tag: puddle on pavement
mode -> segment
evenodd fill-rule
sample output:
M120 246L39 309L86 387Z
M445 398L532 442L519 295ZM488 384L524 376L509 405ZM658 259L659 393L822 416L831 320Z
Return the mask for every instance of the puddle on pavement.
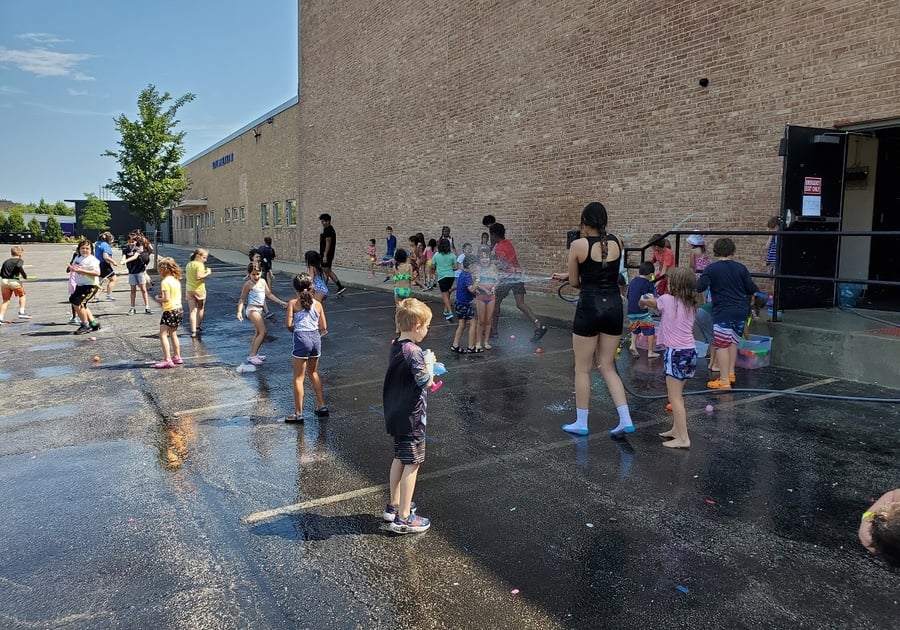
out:
M75 342L70 341L66 342L62 342L46 344L30 347L29 350L33 352L34 351L59 350L74 348Z
M0 370L0 380L8 380L12 375L12 373L5 371Z
M49 367L38 368L33 371L36 378L45 378L66 375L75 373L74 367L70 366L47 366Z

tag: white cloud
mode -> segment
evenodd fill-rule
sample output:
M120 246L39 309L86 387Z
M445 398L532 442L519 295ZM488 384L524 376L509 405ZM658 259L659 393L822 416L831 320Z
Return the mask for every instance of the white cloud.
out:
M97 80L93 77L77 71L73 74L72 78L77 81L94 81Z
M64 39L48 33L25 33L17 36L21 39L27 40L39 45L51 45L57 43L67 42L72 40Z
M92 57L91 55L78 53L62 53L39 48L35 48L27 50L0 48L0 62L8 62L14 64L22 71L32 73L38 76L70 76L74 74L82 75L74 70L78 64Z
M89 94L88 91L84 90L78 90L71 88L67 88L67 91L70 96L84 96Z
M41 103L30 102L25 104L32 107L55 113L80 116L92 116L115 117L121 114L121 112L103 111L99 111L62 107L54 105L48 105Z

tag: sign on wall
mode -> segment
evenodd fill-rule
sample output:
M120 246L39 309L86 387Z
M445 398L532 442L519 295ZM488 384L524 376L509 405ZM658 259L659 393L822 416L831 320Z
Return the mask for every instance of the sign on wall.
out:
M233 160L233 153L230 153L221 157L217 159L212 162L212 169L214 170L227 164L231 163Z

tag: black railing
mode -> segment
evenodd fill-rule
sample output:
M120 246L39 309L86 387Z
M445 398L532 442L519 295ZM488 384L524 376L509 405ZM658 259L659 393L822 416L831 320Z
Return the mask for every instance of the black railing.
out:
M864 284L868 286L900 287L900 281L875 280L866 278L849 278L839 277L836 272L833 276L821 276L786 274L781 273L782 249L785 238L800 237L817 237L837 239L838 248L842 238L865 237L900 237L900 231L821 231L721 230L717 231L709 230L673 230L662 235L662 239L674 237L673 252L677 262L680 261L681 239L692 234L721 237L726 236L762 236L768 238L776 236L776 253L775 274L753 272L749 275L755 278L771 279L774 283L773 292L772 321L778 321L778 313L782 310L778 288L780 280L797 280L815 282L831 282L836 292L838 284ZM647 259L647 252L654 244L649 243L640 247L625 247L626 268L635 269ZM631 262L629 254L638 253L641 259L636 263Z

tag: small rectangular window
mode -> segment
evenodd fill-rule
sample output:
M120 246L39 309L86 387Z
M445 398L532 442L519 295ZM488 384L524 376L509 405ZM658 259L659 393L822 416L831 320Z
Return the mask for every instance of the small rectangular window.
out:
M260 207L261 213L261 225L264 229L269 226L269 222L268 205L267 203L262 203Z
M216 226L215 215L215 211L213 210L211 211L210 212L210 227L214 230Z
M282 223L281 208L281 203L276 201L272 203L273 211L273 222L275 227L281 227Z
M240 222L246 222L245 208L244 206L240 206L239 210Z
M233 207L232 209L231 207L231 213L232 221L234 222L238 222L238 211L237 207Z
M222 221L224 223L230 222L231 216L231 211L229 208L225 208L224 211Z
M296 213L295 206L296 202L293 200L286 201L285 216L285 221L286 225L291 226L296 226Z

